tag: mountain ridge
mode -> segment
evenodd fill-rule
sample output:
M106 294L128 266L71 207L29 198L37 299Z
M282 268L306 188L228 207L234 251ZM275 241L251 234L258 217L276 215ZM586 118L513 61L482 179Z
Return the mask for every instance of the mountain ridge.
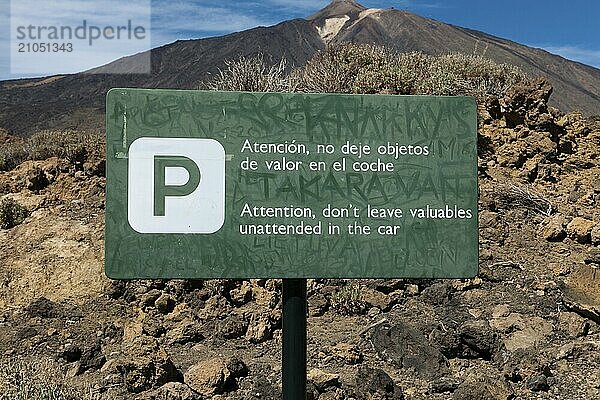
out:
M201 39L179 40L142 53L122 58L90 71L96 74L88 73L0 82L0 128L5 128L13 135L28 136L40 129L103 129L104 96L111 87L167 88L188 89L198 88L223 66L226 60L263 53L270 63L285 57L290 67L301 66L317 52L329 44L346 43L373 43L390 47L398 51L420 51L427 54L437 55L457 52L482 55L494 61L517 65L532 76L547 76L556 90L550 103L566 111L579 110L588 115L600 114L600 69L565 59L556 55L482 32L441 22L398 9L368 9L351 0L334 0L325 8L305 19L293 19L268 27L259 27L218 37ZM149 54L152 67L151 75L135 75L136 63L146 61ZM102 73L110 68L124 73L119 75Z

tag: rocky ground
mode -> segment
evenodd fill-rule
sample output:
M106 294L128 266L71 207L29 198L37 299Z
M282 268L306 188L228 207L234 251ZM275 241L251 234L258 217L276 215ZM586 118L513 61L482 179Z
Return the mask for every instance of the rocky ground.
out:
M564 115L546 105L552 87L540 80L533 85L514 87L503 99L491 99L481 108L480 135L480 275L472 280L309 280L308 348L309 399L499 399L600 399L600 126L576 113ZM0 366L0 391L7 399L22 382L74 390L83 399L276 399L281 397L281 282L277 280L144 281L116 282L103 276L104 161L92 158L81 164L54 158L43 161L27 161L14 170L0 174L0 191L32 211L23 224L0 231Z

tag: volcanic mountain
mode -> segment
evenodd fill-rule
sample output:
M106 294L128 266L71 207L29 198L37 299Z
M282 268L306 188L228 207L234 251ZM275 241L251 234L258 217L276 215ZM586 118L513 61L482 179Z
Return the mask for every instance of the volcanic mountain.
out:
M495 61L517 65L531 75L548 77L555 90L550 103L565 111L579 110L588 115L600 115L600 69L568 60L540 49L532 48L478 31L447 24L397 9L368 9L351 0L335 0L325 8L308 18L286 21L271 27L260 27L219 37L203 39L179 41L151 50L152 73L148 75L131 74L147 55L141 54L125 57L87 73L0 82L0 126L14 135L27 136L40 129L103 129L104 96L111 87L169 88L192 89L197 88L230 59L262 53L272 62L286 57L290 66L301 66L316 52L329 44L348 42L381 44L403 51L419 51L434 55L456 52L482 55ZM108 68L122 74L107 74Z

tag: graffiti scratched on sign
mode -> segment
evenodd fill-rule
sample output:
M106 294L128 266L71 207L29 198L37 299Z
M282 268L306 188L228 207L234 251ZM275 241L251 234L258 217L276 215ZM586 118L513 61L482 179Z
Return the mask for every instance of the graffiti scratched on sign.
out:
M475 276L478 264L476 103L472 98L462 97L217 92L131 89L112 89L107 97L107 166L106 275L115 278L375 278L454 278Z

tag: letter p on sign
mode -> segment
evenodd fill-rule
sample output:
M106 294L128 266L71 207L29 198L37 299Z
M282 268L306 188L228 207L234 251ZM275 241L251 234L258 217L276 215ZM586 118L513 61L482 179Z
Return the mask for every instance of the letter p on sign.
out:
M196 139L143 137L134 141L129 148L128 159L128 220L131 227L139 233L214 233L223 226L225 219L225 150L219 142L213 139Z

